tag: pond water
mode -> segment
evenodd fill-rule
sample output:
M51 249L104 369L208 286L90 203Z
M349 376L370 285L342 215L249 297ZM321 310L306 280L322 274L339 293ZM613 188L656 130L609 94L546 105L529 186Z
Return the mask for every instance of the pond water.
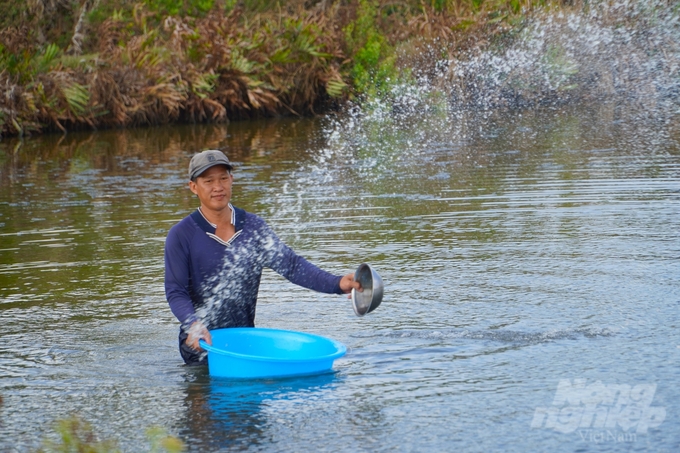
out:
M410 118L410 124L365 119L351 127L347 119L287 120L47 136L24 142L5 142L0 199L0 317L4 329L0 349L1 451L29 451L51 434L54 420L76 414L91 423L101 438L115 438L123 451L138 451L148 427L160 426L183 439L191 451L439 451L457 448L467 451L585 451L676 450L680 444L679 416L680 302L680 150L668 127L650 128L608 107L593 110L548 110L460 119L455 129L425 129L433 117ZM184 367L176 348L177 323L166 305L163 289L163 241L169 227L197 206L184 181L190 153L215 146L226 150L236 165L233 204L263 215L283 239L308 259L337 274L351 271L361 262L371 263L385 280L385 299L377 311L358 319L346 297L318 294L296 287L272 272L265 274L258 305L257 325L322 334L347 344L349 351L329 375L281 380L227 382L209 378L207 370ZM570 412L594 408L605 413L630 408L643 412L604 419L579 415L575 428ZM599 385L613 395L589 406L576 388L594 389ZM558 409L559 417L549 422L550 409Z
M181 438L191 452L226 451L467 451L642 451L680 451L680 128L677 92L658 90L653 103L618 99L579 104L555 103L525 109L472 109L378 106L318 119L281 119L211 126L183 126L61 135L0 142L0 393L0 452L23 452L37 449L45 438L55 439L54 421L75 414L91 424L101 439L115 439L123 452L148 451L146 430L156 425ZM256 326L295 330L324 335L344 343L349 350L329 374L280 380L227 381L209 377L207 369L184 367L175 344L178 326L165 301L163 285L163 245L168 229L198 206L185 181L189 156L203 148L223 148L236 165L233 204L262 216L295 251L327 270L342 275L367 261L380 273L385 284L385 299L375 312L356 318L347 297L312 293L267 270L258 301Z

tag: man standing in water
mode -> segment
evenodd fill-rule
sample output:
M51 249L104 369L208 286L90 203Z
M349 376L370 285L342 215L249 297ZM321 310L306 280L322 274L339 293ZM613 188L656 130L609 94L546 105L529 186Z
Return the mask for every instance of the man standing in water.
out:
M180 354L187 365L207 364L205 352L199 347L199 338L212 345L210 330L228 327L254 327L256 303L263 268L269 267L294 283L306 288L329 294L347 294L353 289L361 290L360 284L354 280L353 275L337 276L322 270L298 255L281 241L262 218L231 205L233 174L233 167L226 156L220 150L207 150L192 156L189 167L189 188L199 199L200 207L171 228L165 244L165 285L166 297L173 313L181 323L179 338Z

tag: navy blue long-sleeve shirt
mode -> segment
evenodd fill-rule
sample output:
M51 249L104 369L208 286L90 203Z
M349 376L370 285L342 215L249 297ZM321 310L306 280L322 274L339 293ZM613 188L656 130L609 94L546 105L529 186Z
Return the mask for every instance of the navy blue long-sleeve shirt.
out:
M322 270L298 255L281 241L262 218L230 205L236 233L229 241L224 241L215 235L216 226L207 221L199 209L170 228L165 245L165 283L166 297L173 313L185 329L196 320L201 320L209 330L227 327L253 327L256 304L262 272L265 267L272 269L297 285L324 293L342 294L339 284L341 277Z

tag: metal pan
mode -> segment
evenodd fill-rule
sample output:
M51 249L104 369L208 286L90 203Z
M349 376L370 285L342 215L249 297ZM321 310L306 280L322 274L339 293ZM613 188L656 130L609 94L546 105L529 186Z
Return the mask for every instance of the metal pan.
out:
M363 263L356 270L354 278L361 284L363 291L357 291L353 289L351 293L351 298L354 311L357 316L362 316L375 310L381 303L383 296L383 283L379 274L367 264Z

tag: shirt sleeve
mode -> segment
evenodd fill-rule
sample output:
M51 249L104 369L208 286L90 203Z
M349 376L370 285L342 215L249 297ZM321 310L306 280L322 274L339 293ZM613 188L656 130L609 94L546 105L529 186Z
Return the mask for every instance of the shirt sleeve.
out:
M169 231L165 244L165 286L166 298L172 312L180 322L183 327L187 327L198 319L196 315L189 291L190 277L189 242L187 238L182 239L182 234L179 232L181 226L177 225Z
M308 289L329 294L344 294L340 287L340 281L342 277L333 274L323 270L311 263L301 256L297 254L280 239L263 220L262 225L261 232L266 253L268 259L266 265L293 283Z

